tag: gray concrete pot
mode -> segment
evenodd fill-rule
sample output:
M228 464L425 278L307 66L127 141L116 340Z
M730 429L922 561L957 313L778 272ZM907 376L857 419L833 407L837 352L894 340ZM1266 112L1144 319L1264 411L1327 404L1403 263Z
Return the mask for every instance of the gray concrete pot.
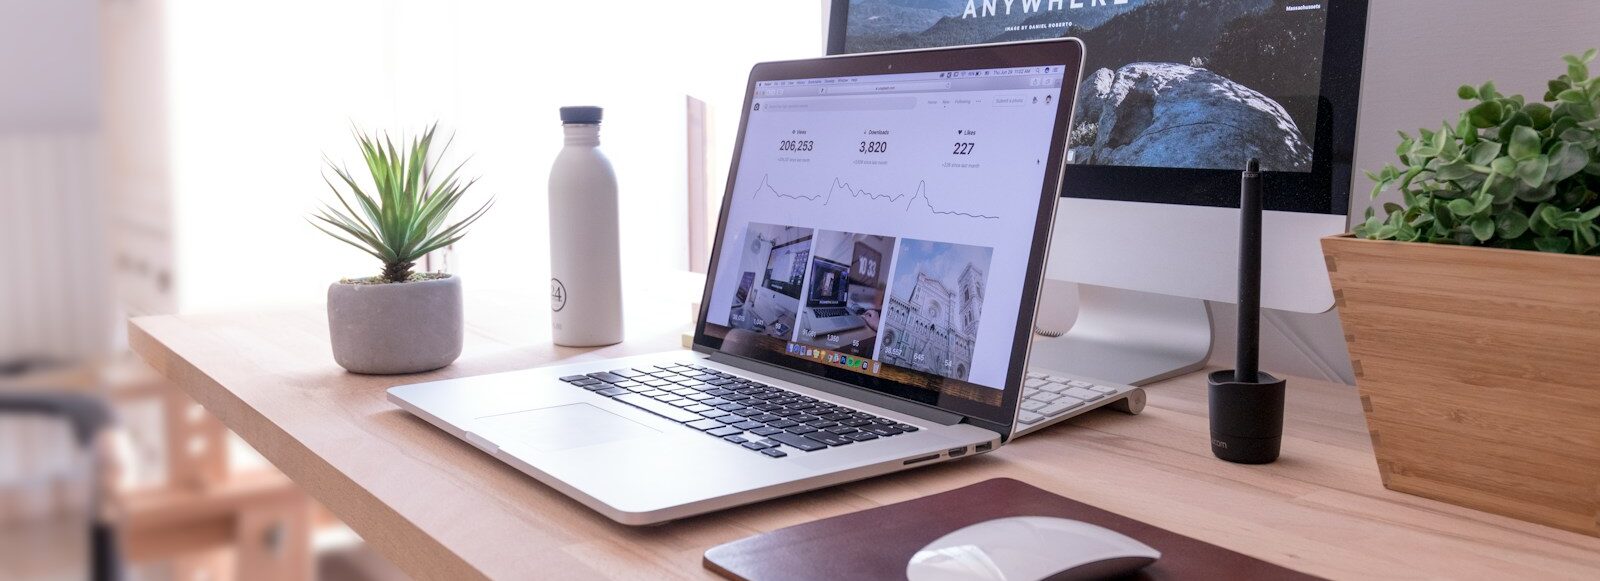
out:
M328 290L327 310L334 358L339 365L352 372L366 374L407 374L433 370L451 364L462 352L464 338L462 293L459 276L440 279L396 284L359 284L333 283Z

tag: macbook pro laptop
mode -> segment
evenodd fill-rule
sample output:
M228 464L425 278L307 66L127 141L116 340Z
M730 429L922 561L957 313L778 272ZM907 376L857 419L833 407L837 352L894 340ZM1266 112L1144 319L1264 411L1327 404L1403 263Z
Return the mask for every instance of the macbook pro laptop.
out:
M1029 349L1083 51L1075 38L764 63L753 67L692 349L396 387L387 392L395 404L623 524L650 524L987 452L1006 442L1017 425ZM827 299L830 308L843 308L850 326L802 337L796 318L810 316L802 297ZM807 291L822 278L837 288Z

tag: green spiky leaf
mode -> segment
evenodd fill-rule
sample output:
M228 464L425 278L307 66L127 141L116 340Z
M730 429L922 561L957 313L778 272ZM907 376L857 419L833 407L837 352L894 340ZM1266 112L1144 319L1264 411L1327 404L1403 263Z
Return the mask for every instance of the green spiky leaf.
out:
M326 158L326 163L344 189L324 175L324 180L335 195L339 205L326 204L313 215L312 225L336 239L360 249L383 262L383 278L389 282L405 282L411 275L410 266L427 254L461 240L469 227L493 206L492 198L460 220L450 222L449 217L476 180L461 181L457 174L465 162L441 177L436 174L437 165L448 150L450 141L435 150L434 143L437 127L435 123L419 136L400 140L405 149L400 148L389 135L354 133L370 183L364 185L347 169Z

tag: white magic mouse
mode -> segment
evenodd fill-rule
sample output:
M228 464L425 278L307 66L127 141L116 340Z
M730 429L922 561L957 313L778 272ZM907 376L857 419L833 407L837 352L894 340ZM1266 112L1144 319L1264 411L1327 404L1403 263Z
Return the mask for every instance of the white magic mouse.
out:
M937 539L916 553L906 567L908 581L1034 581L1044 579L1096 579L1124 575L1139 570L1160 558L1160 552L1125 535L1089 523L1054 517L1011 517L991 520L961 528Z

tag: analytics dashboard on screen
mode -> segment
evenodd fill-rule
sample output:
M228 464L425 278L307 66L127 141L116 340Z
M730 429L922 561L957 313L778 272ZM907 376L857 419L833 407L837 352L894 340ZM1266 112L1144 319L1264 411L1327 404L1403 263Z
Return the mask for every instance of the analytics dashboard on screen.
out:
M1073 79L1061 66L1032 67L762 81L754 87L726 211L706 318L707 327L761 337L772 350L869 375L896 374L929 379L932 385L980 386L998 393L1008 373L1034 232L1063 79Z

